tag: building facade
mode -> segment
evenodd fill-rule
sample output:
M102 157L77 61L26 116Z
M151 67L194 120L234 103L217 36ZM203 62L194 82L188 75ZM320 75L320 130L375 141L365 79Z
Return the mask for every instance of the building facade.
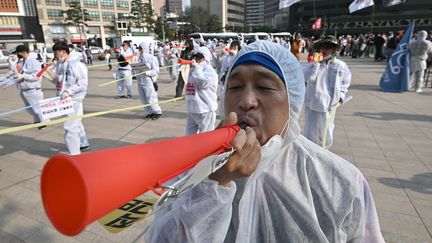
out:
M286 31L288 25L289 13L289 8L279 9L279 0L271 0L269 1L265 1L264 8L264 12L265 26L271 28L276 31Z
M376 0L374 6L363 9L350 14L348 8L353 0L302 0L302 1L290 7L290 16L288 29L291 31L300 31L308 35L318 35L324 32L334 34L355 34L371 32L379 33L382 32L393 32L403 30L407 27L410 22L415 21L416 25L416 30L432 30L432 0L409 0L405 3L388 7L384 7L381 0ZM322 28L318 30L312 30L311 26L317 17L322 19Z
M128 17L131 10L131 0L36 0L37 11L39 16L39 21L42 27L44 34L44 40L46 44L51 44L58 40L62 40L74 43L81 43L84 39L87 45L106 46L113 46L113 39L123 34L127 29ZM87 26L82 26L78 27L73 24L65 22L65 17L62 11L69 9L69 4L78 1L82 8L88 10L90 21L86 22ZM121 31L115 27L118 21L123 22L124 27Z
M184 13L183 2L182 0L166 0L165 6L167 14L168 13L173 13L177 15L178 16L182 15Z
M27 44L32 49L37 48L37 42L43 42L43 34L38 21L34 0L0 0L0 49L10 49L19 44Z
M264 9L264 0L245 0L245 26L247 31L252 32L254 27L255 28L259 27L263 27L265 26Z
M219 18L225 31L233 31L242 32L244 31L245 9L245 0L191 0L191 6L196 7L200 7L209 12L210 15L217 15Z

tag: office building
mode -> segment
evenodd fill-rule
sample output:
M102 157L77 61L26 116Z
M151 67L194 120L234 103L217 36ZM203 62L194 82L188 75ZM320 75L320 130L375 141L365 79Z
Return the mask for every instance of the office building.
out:
M39 16L39 20L43 30L45 42L49 44L59 40L62 40L74 43L79 43L84 41L87 45L95 45L104 47L107 45L112 46L114 38L118 37L126 32L128 28L128 17L131 10L131 4L132 0L79 0L80 6L88 11L90 20L86 22L87 26L80 26L79 28L73 24L65 22L65 16L62 11L69 9L69 4L78 0L37 0L36 1L37 11ZM123 21L123 28L117 30L116 25L116 21Z
M245 7L245 0L191 0L191 6L200 7L209 12L210 15L217 15L219 18L225 31L229 31L244 32Z

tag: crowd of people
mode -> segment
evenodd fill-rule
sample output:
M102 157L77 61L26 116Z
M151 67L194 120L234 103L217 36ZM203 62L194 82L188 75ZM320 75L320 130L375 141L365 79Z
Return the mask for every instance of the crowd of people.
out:
M138 93L143 104L152 104L144 109L144 119L157 120L162 116L162 110L158 103L158 89L157 80L161 67L167 67L172 82L177 84L173 91L175 98L185 96L187 117L184 133L188 135L214 130L216 125L217 110L222 121L219 126L238 124L243 128L231 143L236 150L226 165L174 203L158 212L158 216L145 236L151 242L169 241L172 236L176 241L193 242L221 241L260 242L271 240L280 241L332 241L383 242L375 207L369 187L361 172L348 162L328 151L333 143L335 108L346 100L352 77L349 67L339 56L350 56L354 58L375 54L375 60L389 59L402 35L397 33L390 37L380 34L335 37L330 35L325 35L316 40L302 37L299 32L290 40L277 38L245 44L232 40L225 41L221 40L170 42L151 48L148 43L142 42L135 47L128 41L123 42L118 58L117 69L114 74L117 81L117 98L133 98L132 77L136 77ZM83 115L83 103L88 87L88 68L77 58L74 47L64 42L59 42L52 47L56 58L54 66L57 95L62 99L73 99L74 113L67 116ZM37 105L43 98L41 78L36 75L43 68L26 46L18 46L16 50L19 60L11 59L10 71L6 78L15 80L22 99L35 122L44 122ZM412 55L411 67L417 91L422 88L423 76L432 47L426 32L420 31L413 39L409 47ZM79 154L90 147L81 118L64 122L65 142L71 155ZM305 113L304 136L300 135L298 119L303 108ZM312 58L301 67L302 55L306 52ZM112 67L108 55L107 64L110 71Z

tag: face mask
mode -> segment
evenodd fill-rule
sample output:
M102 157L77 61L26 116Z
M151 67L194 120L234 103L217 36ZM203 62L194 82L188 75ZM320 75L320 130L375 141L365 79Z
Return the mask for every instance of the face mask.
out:
M261 157L262 155L261 161L269 161L273 160L276 156L278 156L284 144L284 141L282 136L283 132L287 129L288 123L289 120L287 120L284 127L279 135L275 135L270 138L267 142L267 143L262 146L261 151Z
M236 55L238 52L238 50L233 50L230 52L234 55Z
M58 62L60 63L64 63L66 59L64 57L60 57L59 59L58 57Z

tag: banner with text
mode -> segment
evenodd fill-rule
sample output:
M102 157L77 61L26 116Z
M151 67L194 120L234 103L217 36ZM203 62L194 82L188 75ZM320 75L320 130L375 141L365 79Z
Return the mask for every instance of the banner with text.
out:
M45 99L40 102L40 111L42 115L42 117L46 120L66 115L71 114L74 112L73 103L72 99L70 97L61 101L58 96L53 98Z

